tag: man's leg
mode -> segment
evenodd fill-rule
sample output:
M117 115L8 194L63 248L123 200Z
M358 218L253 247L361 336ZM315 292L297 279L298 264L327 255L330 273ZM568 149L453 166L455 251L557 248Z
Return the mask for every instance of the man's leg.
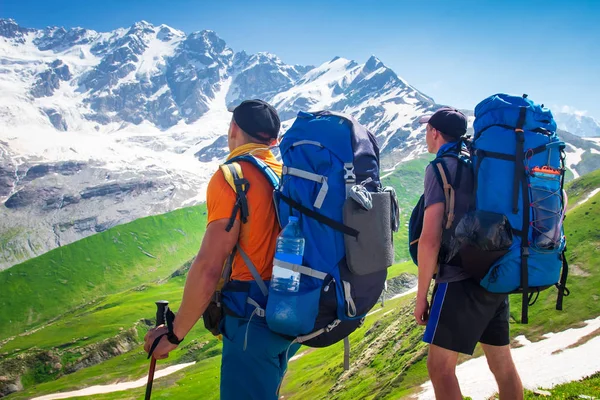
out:
M494 375L498 385L501 400L518 400L523 399L523 389L521 381L512 358L509 345L500 346L496 346L482 343L481 345L484 351L490 369Z
M287 365L285 354L290 344L288 340L270 331L264 322L252 321L248 325L248 321L227 316L222 326L223 334L223 346L221 372L221 400L277 400L279 387ZM288 356L291 357L300 346L291 346Z
M435 394L437 399L462 400L462 396L457 378L455 372L458 357L458 353L432 344L429 349L427 364L429 375L433 385Z
M499 302L503 298L496 296L489 296L479 284L471 280L464 280L450 283L440 283L434 297L429 318L423 340L431 345L429 350L428 369L437 399L462 399L461 393L455 372L458 357L458 353L472 355L477 343L497 310Z
M437 285L433 298L429 317L423 340L430 344L427 362L428 371L437 399L443 399L458 400L463 399L455 372L459 352L472 351L477 342L477 337L465 332L463 326L470 326L470 324L463 320L465 315L455 312L464 309L464 300L463 285L461 282L443 283Z

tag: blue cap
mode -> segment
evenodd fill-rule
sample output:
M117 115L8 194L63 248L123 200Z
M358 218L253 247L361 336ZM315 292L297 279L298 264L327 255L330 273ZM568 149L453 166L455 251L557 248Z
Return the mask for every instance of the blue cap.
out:
M289 217L288 221L291 222L298 222L298 217L293 216L289 216Z

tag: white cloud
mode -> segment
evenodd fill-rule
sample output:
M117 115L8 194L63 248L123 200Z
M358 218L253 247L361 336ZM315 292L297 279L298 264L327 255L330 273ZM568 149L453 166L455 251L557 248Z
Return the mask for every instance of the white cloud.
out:
M569 105L564 105L561 107L557 107L555 108L560 110L560 112L566 113L573 114L580 117L585 116L587 115L588 111L586 110L578 110L574 107L568 106Z

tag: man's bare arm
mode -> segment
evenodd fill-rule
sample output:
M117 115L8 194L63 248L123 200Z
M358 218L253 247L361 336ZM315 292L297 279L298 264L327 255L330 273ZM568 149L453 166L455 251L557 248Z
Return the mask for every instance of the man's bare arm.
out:
M182 302L177 313L174 324L174 334L181 339L187 334L202 315L206 309L216 288L221 275L224 263L238 241L240 226L240 221L235 221L233 228L228 233L225 229L230 219L222 219L211 222L208 226L199 251L190 269L186 280Z
M427 298L429 287L434 273L438 263L438 254L441 246L442 226L444 215L444 203L435 203L426 208L424 215L423 228L419 241L418 252L418 285L417 298Z

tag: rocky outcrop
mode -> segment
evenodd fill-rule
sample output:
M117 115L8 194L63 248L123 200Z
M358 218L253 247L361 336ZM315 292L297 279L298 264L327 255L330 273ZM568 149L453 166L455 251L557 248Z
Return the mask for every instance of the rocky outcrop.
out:
M66 131L69 129L68 128L67 124L62 115L59 111L53 108L44 108L43 110L44 112L48 117L51 123L57 130L62 131Z
M43 32L42 36L34 39L33 43L37 46L39 50L44 51L53 50L55 53L60 52L77 45L84 45L89 43L98 37L98 33L94 31L81 28L78 27L67 30L62 27L48 27Z
M225 157L229 152L227 145L227 136L220 136L210 145L203 148L198 151L194 155L199 161L203 162L207 162L211 161L215 159L219 160Z
M54 187L45 187L37 189L29 188L25 188L15 193L6 200L4 206L9 209L13 209L24 208L32 205L39 201L46 201L56 197L61 192L60 188Z
M301 78L304 73L313 68L312 66L292 66L284 64L277 56L267 53L260 53L250 56L243 51L234 55L233 64L233 69L236 74L231 87L228 97L228 107L235 106L245 99L254 98L265 98L281 91L289 89L295 82Z
M13 40L17 43L25 43L25 35L35 30L26 28L20 26L12 19L0 19L0 36Z
M63 64L62 60L56 60L50 64L48 69L38 74L37 79L31 90L31 94L35 97L53 96L55 90L59 88L61 81L67 81L71 79L72 75L67 65Z
M391 279L387 280L387 289L384 293L386 298L389 298L405 292L415 287L417 283L417 278L415 275L407 273L403 273L398 276Z
M14 184L15 176L14 166L10 166L8 165L4 166L0 165L0 197L8 196L11 192L13 188Z
M89 338L80 338L48 350L32 350L24 353L6 357L0 363L0 397L23 390L22 378L27 375L27 381L33 384L45 382L90 366L96 365L112 358L130 351L135 347L139 345L137 329L147 330L151 322L142 320L129 329L123 330L116 336L96 343L81 347L77 346L77 342Z
M70 161L67 161L54 164L38 164L33 166L28 169L23 180L27 182L40 178L52 173L57 173L66 176L75 174L83 169L86 165L85 163Z
M14 377L4 376L0 376L0 398L16 392L24 390L21 380L20 376Z
M136 182L124 183L118 183L102 185L87 188L80 193L80 197L83 199L89 199L95 197L116 196L136 191L145 191L152 188L155 184L151 181L134 181Z
M87 346L83 348L71 350L71 353L78 353L82 355L73 362L65 366L64 373L67 374L75 372L81 369L101 363L111 358L125 353L131 350L139 344L137 340L137 330L135 326L125 331L113 338L107 339L99 343Z

